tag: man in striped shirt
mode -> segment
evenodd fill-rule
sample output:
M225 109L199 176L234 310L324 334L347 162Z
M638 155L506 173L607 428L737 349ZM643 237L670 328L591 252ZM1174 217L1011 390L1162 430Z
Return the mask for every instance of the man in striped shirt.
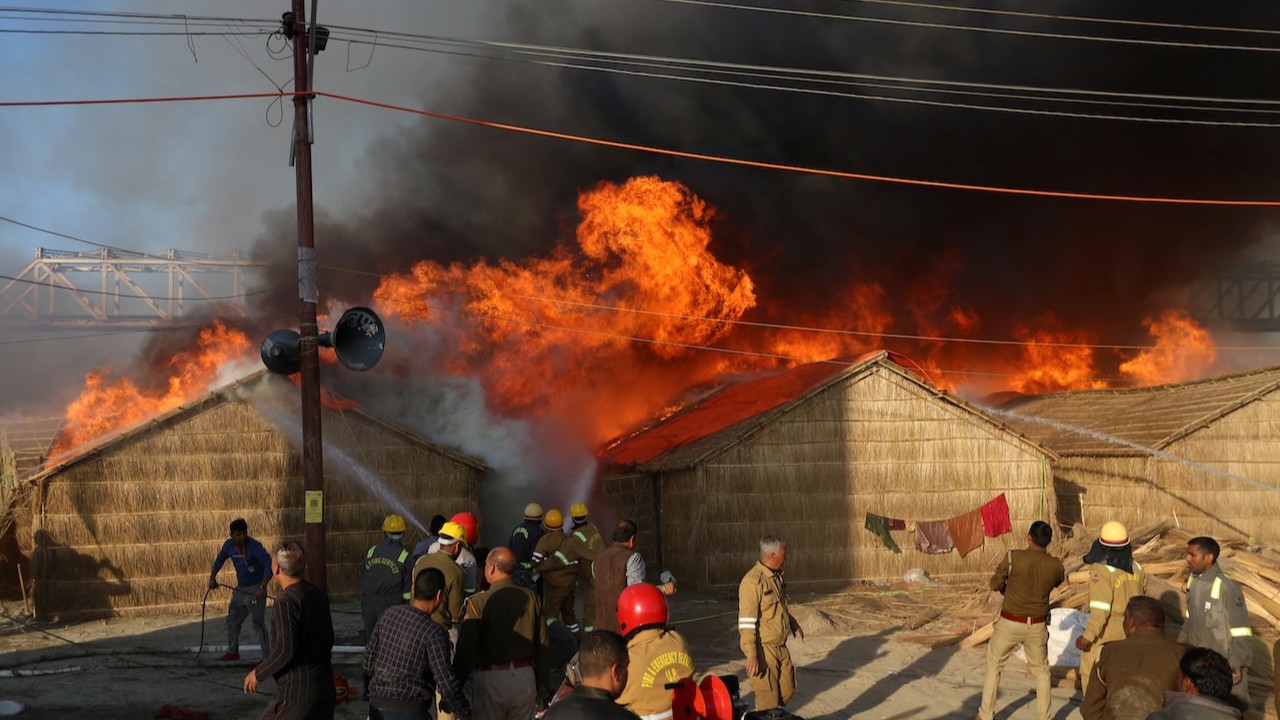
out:
M436 568L426 568L414 579L413 596L410 605L391 607L381 615L366 645L363 668L369 680L370 720L428 720L431 702L438 688L440 694L442 709L460 720L471 717L471 710L451 665L449 639L444 630L430 617L443 600L444 574Z
M260 680L270 677L276 680L276 693L261 716L262 720L333 720L335 708L335 690L331 657L334 635L327 596L321 589L304 579L305 563L303 550L295 541L276 545L272 560L273 570L281 589L275 600L269 652L260 664L248 673L243 684L244 692L255 693Z

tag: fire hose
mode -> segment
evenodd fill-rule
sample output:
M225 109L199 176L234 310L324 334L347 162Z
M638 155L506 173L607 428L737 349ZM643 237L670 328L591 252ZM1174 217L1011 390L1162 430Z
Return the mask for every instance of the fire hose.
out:
M198 644L193 662L197 662L203 650L205 642L206 608L208 596L216 587L209 587L203 597L201 604L201 627L200 640ZM238 593L257 596L256 592L245 590L219 582L215 586L229 589L234 593ZM263 600L274 599L274 596L266 595L264 590Z

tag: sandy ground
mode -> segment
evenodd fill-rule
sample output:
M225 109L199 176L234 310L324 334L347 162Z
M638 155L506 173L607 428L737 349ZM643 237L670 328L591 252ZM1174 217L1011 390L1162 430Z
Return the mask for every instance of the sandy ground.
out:
M201 619L169 617L118 619L61 625L32 622L16 603L4 606L0 621L0 670L76 670L37 677L0 677L0 699L24 703L23 718L151 718L165 703L207 712L212 720L258 717L275 685L268 680L255 696L241 692L241 681L259 655L247 650L245 661L230 664L213 661L222 650L196 655L185 648L200 645ZM906 639L921 632L902 629L901 609L916 601L903 592L889 610L869 591L860 595L799 596L797 615L806 628L806 640L792 642L799 690L789 709L807 720L855 718L905 719L972 718L977 714L985 661L983 650L959 650L953 646L932 650ZM699 671L744 676L735 630L736 604L733 598L680 593L672 601L673 617L690 641ZM1034 717L1034 695L1024 665L1012 658L1004 676L997 719ZM360 620L354 602L333 606L337 643L360 645ZM1055 687L1053 702L1054 720L1078 717L1078 691ZM360 654L334 655L335 671L358 683ZM224 617L209 616L204 627L205 646L225 643ZM366 718L366 705L358 700L338 706L338 719ZM246 625L242 642L252 642L252 628Z

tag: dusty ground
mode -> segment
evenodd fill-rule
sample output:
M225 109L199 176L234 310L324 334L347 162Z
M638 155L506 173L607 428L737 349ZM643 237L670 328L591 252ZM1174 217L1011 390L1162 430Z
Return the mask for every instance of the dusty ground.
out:
M206 711L211 719L257 718L274 686L268 681L257 696L241 692L241 681L258 656L250 650L244 662L229 665L212 660L221 650L197 656L185 649L200 644L200 618L135 618L62 625L38 623L23 616L17 603L4 606L0 621L0 670L76 670L37 677L0 677L0 700L20 701L27 707L21 718L93 718L99 720L150 718L165 704ZM933 608L945 610L963 600L963 589L900 586L891 588L865 588L842 594L796 595L798 617L806 628L806 640L792 643L800 688L790 710L809 720L856 718L903 719L974 718L979 703L984 662L983 649L963 650L950 646L932 650L912 639L963 629L946 616L915 629ZM672 598L673 617L691 642L699 671L744 675L736 638L736 602L732 598L682 593ZM1034 696L1024 667L1013 658L1005 672L997 719L1034 717ZM333 607L338 644L360 644L360 622L354 602ZM1078 691L1061 686L1054 689L1054 720L1078 717ZM359 682L359 654L334 655L335 671ZM204 632L206 646L225 643L223 615L208 617ZM365 719L366 704L356 701L339 706L337 718ZM252 642L252 629L246 626L242 642Z

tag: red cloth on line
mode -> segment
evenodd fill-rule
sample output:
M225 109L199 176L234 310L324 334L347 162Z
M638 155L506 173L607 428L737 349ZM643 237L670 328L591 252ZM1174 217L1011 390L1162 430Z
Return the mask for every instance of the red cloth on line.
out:
M953 544L948 534L945 521L916 521L915 545L917 550L929 554L939 554L953 551Z
M987 537L995 537L1012 531L1010 513L1005 494L1002 493L995 498L982 506L979 510L981 514L984 532Z
M983 544L983 523L980 508L949 519L945 521L949 536L957 551L962 557Z

